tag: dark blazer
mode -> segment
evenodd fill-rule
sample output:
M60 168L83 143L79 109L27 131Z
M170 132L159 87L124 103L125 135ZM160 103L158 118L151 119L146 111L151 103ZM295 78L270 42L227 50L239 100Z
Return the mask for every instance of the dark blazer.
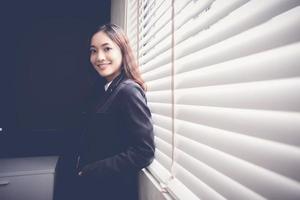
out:
M90 103L88 115L87 125L83 135L78 166L78 170L84 174L78 178L81 185L81 189L84 199L102 199L106 200L125 199L132 200L137 199L137 172L151 163L154 157L154 145L153 126L151 120L151 114L146 102L146 98L144 93L140 86L132 80L127 78L123 72L119 76L114 79L106 92L103 87L99 88L96 94Z

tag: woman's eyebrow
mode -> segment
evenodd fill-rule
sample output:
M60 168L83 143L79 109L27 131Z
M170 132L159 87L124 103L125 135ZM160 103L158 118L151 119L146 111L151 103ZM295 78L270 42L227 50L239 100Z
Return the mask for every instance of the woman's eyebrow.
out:
M104 46L111 45L109 43L104 43L100 46Z
M101 46L107 46L111 44L108 43L105 43L101 44ZM90 48L98 48L94 45L90 45Z

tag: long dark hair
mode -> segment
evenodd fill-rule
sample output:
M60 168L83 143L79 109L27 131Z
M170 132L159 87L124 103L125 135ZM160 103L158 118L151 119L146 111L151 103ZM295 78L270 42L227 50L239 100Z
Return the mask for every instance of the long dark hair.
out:
M114 24L106 24L101 26L95 31L93 35L99 32L103 32L107 34L110 39L118 45L121 50L123 58L122 61L124 71L127 77L133 80L137 83L142 87L144 91L146 90L146 86L144 81L142 78L140 73L138 64L133 52L133 51L129 43L129 39L128 38L122 29L118 26Z

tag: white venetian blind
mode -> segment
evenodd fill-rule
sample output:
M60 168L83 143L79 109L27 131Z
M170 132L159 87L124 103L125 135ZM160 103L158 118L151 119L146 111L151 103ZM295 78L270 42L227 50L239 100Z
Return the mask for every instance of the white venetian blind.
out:
M300 199L300 68L299 64L300 52L300 1L296 0L151 0L129 0L127 20L128 32L137 50L141 70L149 88L147 94L149 105L152 111L155 130L156 158L149 169L175 198L184 200L203 199Z
M166 183L171 176L172 156L173 151L172 138L173 127L172 108L172 97L171 82L168 77L171 77L171 65L172 59L171 55L164 56L163 63L157 63L158 56L163 52L162 48L170 49L172 40L168 39L172 32L171 19L172 18L171 1L167 0L157 1L151 0L153 1L141 1L141 15L139 16L140 22L139 37L140 41L139 48L139 61L143 75L143 77L147 83L148 89L147 95L148 97L148 104L152 112L154 126L156 149L155 160L149 168L153 175L163 183ZM152 79L159 81L156 75L155 76L156 71L161 66L165 66L164 75L168 80L163 87L156 88L150 83ZM155 75L151 80L151 74ZM150 97L150 93L152 94L152 98Z

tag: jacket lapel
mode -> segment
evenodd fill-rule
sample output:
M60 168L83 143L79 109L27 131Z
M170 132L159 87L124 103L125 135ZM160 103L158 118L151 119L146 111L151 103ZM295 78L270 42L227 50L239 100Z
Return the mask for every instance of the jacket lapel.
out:
M122 73L114 79L108 88L104 93L102 100L97 104L96 108L96 112L98 113L102 113L106 111L109 106L112 102L114 98L118 92L117 90L119 90L118 87L123 81L125 79L125 75L122 71Z

